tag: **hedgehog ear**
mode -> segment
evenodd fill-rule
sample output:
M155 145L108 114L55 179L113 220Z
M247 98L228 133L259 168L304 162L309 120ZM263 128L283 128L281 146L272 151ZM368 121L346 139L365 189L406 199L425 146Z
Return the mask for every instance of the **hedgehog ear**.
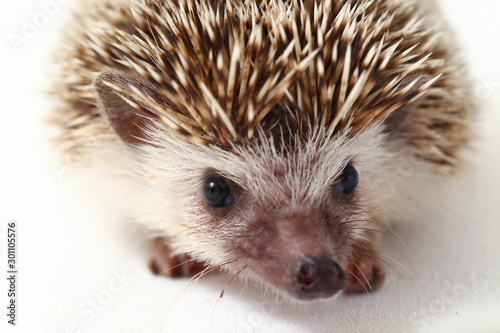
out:
M111 126L118 135L125 143L135 146L139 144L144 144L146 135L144 130L154 124L154 121L157 117L145 107L122 91L130 91L132 86L157 100L157 95L151 85L141 81L128 74L121 72L103 72L94 80L93 87L98 106L101 112L108 120ZM136 108L123 99L126 98L137 105Z

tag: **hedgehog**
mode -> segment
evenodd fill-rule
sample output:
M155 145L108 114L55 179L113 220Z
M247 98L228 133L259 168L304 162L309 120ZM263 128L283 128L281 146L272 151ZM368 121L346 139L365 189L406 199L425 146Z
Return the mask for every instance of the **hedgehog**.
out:
M404 222L418 213L417 197L425 195L425 184L451 178L463 163L461 152L470 144L474 105L469 76L451 33L433 0L90 0L78 4L56 51L56 67L51 92L57 101L51 119L58 129L57 144L68 163L106 169L105 176L96 171L95 180L121 193L131 219L151 232L152 250L150 266L154 273L172 276L201 276L216 269L260 286L293 301L327 299L343 293L363 293L378 289L384 281L384 261L378 250L382 236L392 224ZM418 160L418 166L407 178L396 174L402 160Z

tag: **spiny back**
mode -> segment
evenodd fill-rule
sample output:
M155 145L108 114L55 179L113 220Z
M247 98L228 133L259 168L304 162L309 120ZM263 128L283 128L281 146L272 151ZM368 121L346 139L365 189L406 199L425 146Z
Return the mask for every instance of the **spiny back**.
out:
M416 101L426 93L438 102L448 97L441 92L449 71L438 47L439 37L428 23L416 16L414 8L399 1L315 1L285 0L207 1L199 0L167 1L137 0L90 5L89 11L76 22L84 28L72 28L68 49L60 55L64 60L63 71L66 76L61 95L71 107L62 120L65 127L74 129L90 128L89 132L104 128L89 84L100 72L118 70L143 83L149 89L139 89L129 82L103 81L122 98L136 109L149 114L176 134L194 143L224 145L253 137L257 128L271 129L281 125L293 128L297 135L305 137L318 135L329 136L339 133L356 134L378 124L396 111Z

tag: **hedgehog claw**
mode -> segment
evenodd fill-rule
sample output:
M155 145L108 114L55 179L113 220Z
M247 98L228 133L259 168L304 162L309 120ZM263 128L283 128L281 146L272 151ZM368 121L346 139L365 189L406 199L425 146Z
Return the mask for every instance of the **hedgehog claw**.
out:
M382 285L385 278L385 274L379 261L373 257L363 256L359 256L347 266L346 275L346 285L345 292L349 294L371 292L379 289Z
M170 277L178 277L193 276L205 270L206 266L203 264L193 259L188 254L180 255L172 255L172 251L163 238L156 238L152 240L152 253L149 265L151 271L157 275L164 275Z

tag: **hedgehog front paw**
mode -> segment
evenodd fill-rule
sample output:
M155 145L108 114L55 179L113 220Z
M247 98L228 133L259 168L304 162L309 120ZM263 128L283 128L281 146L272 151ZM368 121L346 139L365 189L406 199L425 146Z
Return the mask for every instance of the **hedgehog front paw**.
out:
M363 255L359 255L348 264L346 271L346 285L345 292L350 294L357 293L365 293L377 290L382 286L385 278L385 274L382 268L379 260L371 256Z
M206 269L205 265L193 259L188 255L172 255L172 251L163 238L156 238L152 240L152 248L151 257L149 265L150 268L153 273L159 275L163 275L171 277L176 277L193 276L201 272Z

